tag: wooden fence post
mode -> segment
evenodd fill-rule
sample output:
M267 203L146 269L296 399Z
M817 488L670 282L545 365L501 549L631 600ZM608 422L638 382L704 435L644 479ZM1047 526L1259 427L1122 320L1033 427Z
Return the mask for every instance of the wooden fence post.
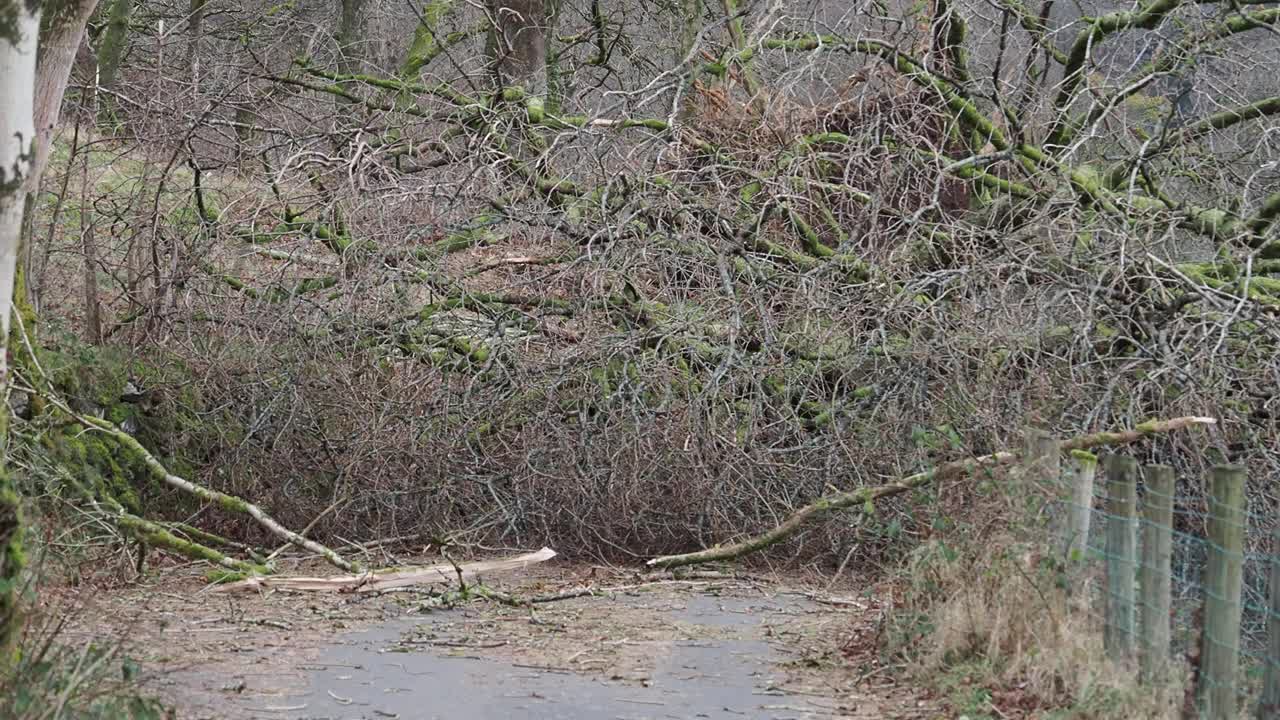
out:
M1106 544L1107 566L1107 595L1104 643L1108 656L1114 660L1123 660L1131 655L1134 647L1135 629L1136 515L1136 495L1137 463L1133 458L1113 453L1108 458L1108 498L1107 507L1108 519Z
M1139 585L1141 596L1141 630L1144 641L1141 656L1141 677L1144 682L1154 684L1162 679L1168 662L1171 630L1170 624L1173 502L1175 479L1172 467L1153 465L1145 469L1145 488L1143 514L1141 564L1139 571Z
M1272 536L1271 564L1269 582L1269 608L1267 625L1268 641L1265 662L1266 663L1263 688L1257 711L1257 720L1280 720L1280 529L1276 529Z
M1209 543L1204 585L1203 628L1201 637L1199 701L1202 717L1208 720L1229 720L1236 715L1236 676L1240 635L1245 495L1245 473L1242 468L1233 466L1218 466L1213 468L1209 502L1208 539Z
M1068 495L1067 520L1062 530L1061 545L1064 556L1068 562L1080 561L1086 557L1093 505L1094 484L1097 466L1097 457L1090 453L1079 449L1072 452L1063 475L1066 482Z
M1026 480L1032 483L1054 487L1060 482L1060 453L1058 441L1048 432L1034 428L1027 428L1024 440L1024 468Z

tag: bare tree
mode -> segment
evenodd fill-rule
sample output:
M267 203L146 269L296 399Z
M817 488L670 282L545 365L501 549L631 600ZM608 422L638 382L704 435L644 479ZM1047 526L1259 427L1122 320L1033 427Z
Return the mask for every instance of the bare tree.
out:
M367 16L371 4L370 0L341 0L340 4L339 21L336 34L341 61L338 66L343 73L352 74L364 71L364 60L369 42L365 34L368 23Z

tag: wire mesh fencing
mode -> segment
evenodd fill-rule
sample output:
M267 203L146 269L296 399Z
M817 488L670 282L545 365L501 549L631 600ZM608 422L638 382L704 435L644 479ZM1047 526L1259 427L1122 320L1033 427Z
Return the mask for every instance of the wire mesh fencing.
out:
M1103 626L1105 654L1115 662L1137 664L1142 682L1156 686L1179 678L1185 687L1184 718L1280 718L1280 534L1273 519L1248 509L1246 472L1237 466L1214 466L1202 492L1180 492L1193 478L1179 477L1171 467L1140 464L1122 453L1099 459L1082 451L1059 457L1050 438L1033 436L1028 444L1029 468L1051 482L1058 496L1053 515L1053 541L1065 559L1068 587L1083 596L1079 601Z

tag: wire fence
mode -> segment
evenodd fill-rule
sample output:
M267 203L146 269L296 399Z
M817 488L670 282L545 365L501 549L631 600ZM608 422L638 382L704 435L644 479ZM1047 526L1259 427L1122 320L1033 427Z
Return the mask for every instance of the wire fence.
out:
M1280 718L1280 533L1273 518L1248 509L1247 477L1241 467L1214 466L1202 492L1185 492L1191 477L1178 477L1172 468L1155 465L1141 466L1125 455L1107 456L1101 464L1090 454L1077 452L1060 459L1042 442L1029 448L1046 480L1057 480L1060 513L1055 513L1055 540L1067 561L1068 582L1073 589L1090 586L1097 590L1085 593L1085 605L1104 627L1106 653L1117 662L1138 664L1142 681L1155 686L1181 680L1186 688L1182 711L1183 718Z

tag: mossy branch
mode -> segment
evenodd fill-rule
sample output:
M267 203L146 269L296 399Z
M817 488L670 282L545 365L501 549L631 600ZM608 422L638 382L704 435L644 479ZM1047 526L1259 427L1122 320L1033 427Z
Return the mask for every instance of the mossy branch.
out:
M1018 0L999 0L998 4L1003 8L1009 11L1018 19L1019 23L1032 37L1040 48L1046 52L1054 61L1061 65L1066 65L1069 57L1055 45L1049 34L1049 29L1039 17L1032 13Z
M206 488L173 474L148 450L131 435L107 420L86 416L74 411L59 398L42 392L48 402L87 428L106 433L132 452L142 461L155 477L170 486L227 510L247 515L264 528L280 539L324 558L332 564L348 572L357 572L359 567L325 546L304 537L286 528L256 505L238 497Z
M238 560L199 542L178 537L168 528L158 523L148 520L128 511L118 499L99 490L95 492L80 481L78 477L65 467L56 464L55 471L63 483L95 509L100 512L123 533L146 545L164 549L189 559L203 561L240 573L255 575L267 574L269 570L259 557L251 553L254 563ZM182 523L174 523L173 526L180 527L184 533L204 541L216 541L230 546L236 544L212 534L197 530Z
M1240 107L1223 110L1207 117L1174 134L1162 145L1162 149L1185 144L1212 132L1225 129L1246 121L1280 114L1280 96L1272 96Z
M1067 145L1074 133L1068 120L1069 116L1068 110L1085 76L1085 64L1090 54L1109 36L1133 28L1150 29L1159 24L1165 16L1180 6L1184 0L1153 0L1140 9L1132 11L1117 11L1093 19L1077 35L1068 56L1064 69L1064 77L1054 101L1055 119L1047 135L1046 145L1055 147Z
M863 508L863 512L872 513L875 501L904 493L944 479L1012 463L1020 457L1019 453L1005 451L974 458L945 463L933 469L912 475L892 483L826 496L800 509L775 528L740 542L692 553L664 556L649 560L647 565L665 569L717 561L739 559L789 538L810 523L825 517L834 511L849 508ZM1217 420L1201 417L1182 417L1166 421L1151 421L1130 429L1081 436L1064 441L1060 447L1065 452L1132 443L1145 437L1191 427L1214 424Z
M156 523L126 512L119 512L112 519L119 528L149 546L164 549L190 559L204 561L234 571L251 575L263 575L269 572L265 566L239 560L226 555L206 545L177 537L167 529Z
M1233 16L1223 21L1209 26L1204 32L1192 37L1187 41L1165 47L1147 67L1153 72L1159 73L1171 71L1188 59L1204 52L1202 46L1217 40L1256 29L1274 27L1280 23L1280 8L1269 8Z

